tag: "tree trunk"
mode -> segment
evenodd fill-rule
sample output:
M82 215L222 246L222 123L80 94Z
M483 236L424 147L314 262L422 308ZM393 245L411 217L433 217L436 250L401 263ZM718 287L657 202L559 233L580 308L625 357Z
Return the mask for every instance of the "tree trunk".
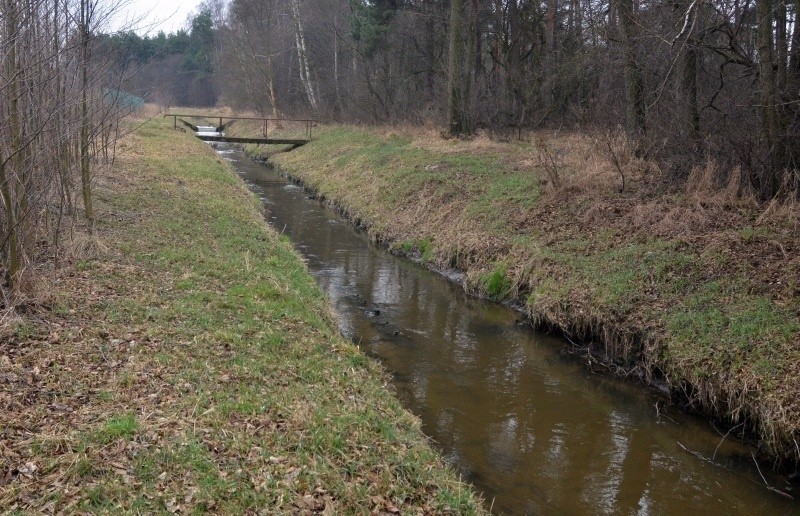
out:
M698 61L698 48L692 36L686 44L686 48L683 55L682 78L683 93L686 104L686 126L689 138L693 145L695 154L701 150L702 140L700 129L700 115L698 105L698 90L697 83Z
M515 123L519 122L523 108L522 103L521 79L522 73L520 45L520 19L518 8L517 0L510 0L508 3L508 34L509 32L507 67L508 88L511 99L511 112L515 119Z
M694 146L695 151L700 150L700 112L697 106L697 49L691 43L683 57L683 90L686 97L686 126L689 131L689 136Z
M272 63L271 50L269 43L269 34L266 35L267 43L266 63L267 71L268 92L272 109L272 114L273 118L278 119L279 117L277 106L278 105L276 95L274 84L274 76Z
M465 109L464 116L465 124L469 130L469 114L466 107L472 105L472 87L476 82L476 76L480 68L480 64L481 56L480 52L481 36L478 32L479 28L478 24L479 4L478 0L471 0L467 8L469 12L468 19L468 24L466 32L466 54L464 64L465 62L463 96Z
M800 0L794 0L794 6L795 20L793 24L791 51L791 55L788 62L789 72L789 96L797 96L800 88Z
M472 50L472 54L468 62L471 63L471 68L473 78L472 82L475 82L475 77L483 73L483 41L480 23L481 4L480 0L472 0L471 5L471 29L470 27L471 41L470 47Z
M300 15L299 0L292 0L291 4L293 21L294 21L296 46L300 71L300 77L304 87L309 104L313 111L317 111L318 107L317 99L314 86L312 80L311 68L307 52L304 32Z
M334 13L333 25L334 33L334 46L333 50L334 66L334 83L336 98L336 107L339 114L341 115L343 111L343 105L340 85L339 44L338 17L336 13Z
M785 143L781 128L781 123L777 108L777 78L774 67L773 38L773 0L757 0L759 75L763 130L765 140L769 154L769 161L762 175L761 192L763 198L770 198L776 194L780 186L781 175L785 165Z
M646 135L646 114L644 98L644 86L641 72L637 58L636 43L638 31L636 22L634 18L634 11L633 0L615 0L623 36L624 72L624 77L626 93L626 126L628 134L636 139Z
M18 31L18 14L16 8L16 0L7 0L5 8L6 36L8 40L6 53L7 95L9 99L11 139L8 159L0 155L0 192L6 211L6 221L7 225L5 238L6 244L4 251L7 257L6 281L12 290L16 288L22 268L24 252L19 223L22 213L21 204L24 197L24 182L21 175L21 137L19 133L18 104L18 65L17 61ZM12 170L8 170L6 163L12 163Z
M775 11L776 28L775 33L775 56L777 73L776 78L778 88L781 92L786 85L788 49L787 44L787 11L786 0L776 0Z
M69 153L69 140L60 137L55 144L57 148L59 169L58 173L60 181L62 200L63 205L61 210L71 214L73 207L71 187ZM59 1L55 1L54 5L53 20L53 51L55 67L55 82L54 89L55 105L62 106L66 104L66 96L62 80L61 52L59 46L60 28L60 16ZM60 130L64 130L65 117L63 110L58 109L54 117L54 125ZM56 233L56 242L59 237Z
M557 0L547 0L545 10L545 27L544 34L545 40L544 57L542 71L542 75L545 80L541 83L545 86L541 90L542 98L547 107L547 112L553 112L558 101L559 92L556 91L559 86L557 85L555 53L556 43L556 18L558 6Z
M468 130L466 107L466 99L464 95L464 53L463 30L463 0L451 0L448 69L447 96L447 121L449 134L454 136L466 134Z
M546 15L545 44L546 58L548 62L548 69L552 64L555 45L555 33L557 6L557 0L547 0ZM550 73L551 69L547 71Z
M6 220L7 228L4 236L5 244L3 251L5 255L6 270L5 281L12 290L15 288L19 274L21 271L21 253L18 236L17 220L16 213L17 209L11 191L9 174L6 170L4 158L0 155L0 193L6 213Z
M81 123L80 136L80 155L82 190L85 213L89 234L94 234L94 215L93 211L90 166L90 155L89 141L90 125L88 103L88 95L89 85L88 80L89 54L89 39L90 33L88 24L90 16L91 0L81 0L80 7L80 24L81 38L80 42L81 60L81 89L80 112Z
M437 40L436 23L438 13L436 4L429 1L425 3L425 14L426 38L424 47L425 71L425 84L427 99L429 102L435 99L435 80Z

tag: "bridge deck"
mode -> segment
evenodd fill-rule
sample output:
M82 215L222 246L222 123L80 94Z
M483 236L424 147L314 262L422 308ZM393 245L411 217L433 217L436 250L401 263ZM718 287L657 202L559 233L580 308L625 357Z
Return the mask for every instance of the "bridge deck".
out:
M197 137L204 141L211 142L241 143L244 144L267 144L290 145L301 146L311 141L307 139L264 138L252 137L237 137L210 135L197 135Z
M294 148L307 144L312 138L312 131L315 121L311 119L280 119L249 117L231 117L216 115L166 113L164 117L173 117L173 127L177 128L179 122L197 132L205 129L205 127L200 127L184 119L203 120L208 124L208 120L215 120L219 123L212 127L218 133L222 133L228 127L238 120L258 121L263 123L263 137L242 137L224 136L217 134L199 133L196 137L208 142L222 142L248 144L258 144L289 145ZM285 124L297 126L298 124L304 128L305 138L269 138L269 132L271 122L279 127Z

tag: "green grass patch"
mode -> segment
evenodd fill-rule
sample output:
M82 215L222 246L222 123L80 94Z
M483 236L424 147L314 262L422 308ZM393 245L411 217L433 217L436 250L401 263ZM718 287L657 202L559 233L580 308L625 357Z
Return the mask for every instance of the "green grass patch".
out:
M405 254L410 255L417 255L425 263L433 261L434 257L434 248L430 238L424 238L422 239L414 239L403 241L397 244L396 247Z
M481 286L491 300L501 301L509 295L513 286L507 275L507 267L505 263L501 263L496 265L492 271L482 276L479 281Z
M133 414L127 414L125 415L112 417L104 423L98 431L92 436L94 441L104 445L120 439L130 439L139 429L139 424Z

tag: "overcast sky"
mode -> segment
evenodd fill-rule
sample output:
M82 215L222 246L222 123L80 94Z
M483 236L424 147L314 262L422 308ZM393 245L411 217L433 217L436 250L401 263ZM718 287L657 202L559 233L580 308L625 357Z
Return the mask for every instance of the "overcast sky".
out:
M171 33L183 28L187 28L187 17L195 10L202 0L127 0L120 9L119 14L111 24L110 30L114 31L135 24L134 30L141 35L148 33L154 35L162 30L166 33Z

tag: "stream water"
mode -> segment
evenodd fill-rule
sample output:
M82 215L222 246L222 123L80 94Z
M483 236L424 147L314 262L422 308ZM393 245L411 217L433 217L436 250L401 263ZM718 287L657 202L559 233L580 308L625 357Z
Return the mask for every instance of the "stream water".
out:
M508 308L469 297L458 286L416 264L379 249L349 223L270 168L248 160L242 152L220 146L217 151L231 162L250 188L260 196L272 226L290 237L335 307L341 331L391 371L396 391L406 407L421 418L425 433L433 438L448 462L482 493L495 514L575 514L598 513L633 514L799 514L800 505L767 490L750 454L751 449L719 434L708 421L684 415L647 387L591 373L579 360L564 352L564 342L517 324L520 315ZM788 480L761 469L767 480L778 489L792 490ZM714 466L685 451L681 446L716 460Z

